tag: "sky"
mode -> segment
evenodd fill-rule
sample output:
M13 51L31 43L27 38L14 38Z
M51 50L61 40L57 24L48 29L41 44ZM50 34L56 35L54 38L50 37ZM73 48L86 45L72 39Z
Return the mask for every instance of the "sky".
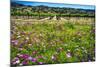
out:
M52 0L49 0L47 1L48 0L44 1L43 0L41 1L41 0L12 0L12 1L16 1L17 3L24 4L24 5L32 5L33 6L45 5L45 6L49 6L49 7L66 7L66 8L69 7L70 8L92 9L93 10L95 9L95 6L93 4L90 5L90 4L80 4L78 2L76 4L75 3L67 3L67 2L61 3L60 1L59 4L57 4L58 2L56 1L56 2L49 2L52 1ZM55 0L53 0L53 1L55 1ZM70 1L72 1L70 0ZM66 0L67 1L67 0ZM78 0L77 0L78 1ZM73 5L72 4L73 4ZM78 4L78 5L77 5Z
M94 0L18 0L21 1L34 1L43 2L47 2L60 3L65 3L74 4L78 4L91 5L95 5L96 1Z

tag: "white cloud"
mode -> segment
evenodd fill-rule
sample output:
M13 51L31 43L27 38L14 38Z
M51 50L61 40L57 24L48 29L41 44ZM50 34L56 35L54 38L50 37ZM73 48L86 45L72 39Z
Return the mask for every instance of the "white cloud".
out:
M34 1L43 2L47 2L60 3L65 3L74 4L78 4L91 5L95 5L95 0L21 0L24 1Z

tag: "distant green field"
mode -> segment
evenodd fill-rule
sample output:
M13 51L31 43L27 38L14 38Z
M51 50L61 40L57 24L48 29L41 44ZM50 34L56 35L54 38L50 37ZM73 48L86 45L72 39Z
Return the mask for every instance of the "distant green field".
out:
M14 65L29 65L34 64L32 65L39 64L45 64L58 63L75 62L83 62L94 61L95 59L95 27L93 25L89 25L75 24L68 22L64 22L63 24L55 23L47 24L49 23L36 24L28 23L22 24L18 24L14 22L12 22L11 31L11 64ZM13 64L15 63L13 63L16 58L19 60L19 63Z
M51 13L53 14L45 13L39 13L41 14L37 13L25 13L27 14L23 13L13 13L10 15L15 16L40 16L44 17L42 16L46 17L50 17L51 15L51 17L57 15L55 16L62 17L67 17L65 16L72 17L94 17L94 15L82 14L58 14L54 13L56 14Z

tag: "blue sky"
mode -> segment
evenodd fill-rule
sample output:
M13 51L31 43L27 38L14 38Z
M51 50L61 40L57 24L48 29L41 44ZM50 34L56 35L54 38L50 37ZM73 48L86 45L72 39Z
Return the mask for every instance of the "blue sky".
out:
M21 1L32 1L41 2L45 2L58 3L66 3L73 4L77 4L90 5L95 5L96 3L96 1L94 0L18 0Z
M66 7L71 8L77 8L86 9L90 9L94 10L95 8L95 6L93 5L85 5L73 4L61 3L54 3L46 2L42 2L30 1L23 1L13 0L11 1L16 1L16 2L21 4L28 5L36 6L43 5L51 7L64 7L68 8Z

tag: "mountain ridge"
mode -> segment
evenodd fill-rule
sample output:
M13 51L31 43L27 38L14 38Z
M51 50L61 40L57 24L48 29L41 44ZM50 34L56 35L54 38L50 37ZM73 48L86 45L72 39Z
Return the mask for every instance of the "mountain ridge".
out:
M37 6L42 5L50 7L57 7L57 6L60 8L70 8L81 9L94 10L95 10L95 6L93 5L85 5L75 4L71 4L59 3L54 3L42 2L36 2L32 1L34 2L28 1L11 1L11 5L12 3L21 4L25 6ZM90 8L92 9L84 8L88 6ZM58 6L59 4L61 6ZM52 5L51 6L51 4L52 4ZM57 4L57 5L56 6L56 4Z

